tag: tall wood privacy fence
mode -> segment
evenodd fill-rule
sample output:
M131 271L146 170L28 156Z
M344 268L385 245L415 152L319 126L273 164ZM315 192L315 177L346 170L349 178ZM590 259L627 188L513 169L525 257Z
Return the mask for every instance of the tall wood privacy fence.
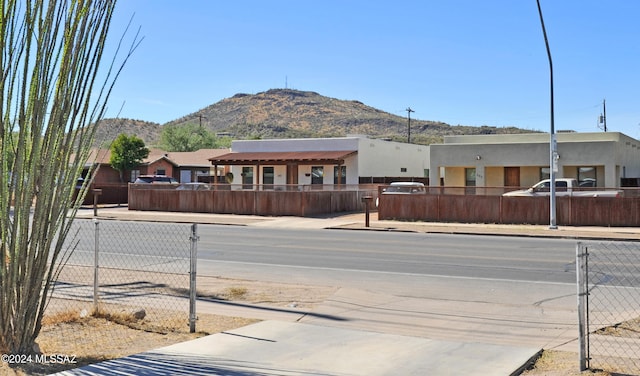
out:
M128 196L128 183L96 183L91 185L85 198L84 197L83 205L94 205L94 195L97 204L115 204L119 205L123 204L127 204Z
M305 217L330 214L335 213L364 211L363 197L377 194L375 186L369 190L358 188L349 188L325 190L299 189L223 189L181 190L169 185L131 184L129 188L129 210L138 210L209 213L251 215L280 216L296 216Z
M549 197L517 197L462 195L414 195L382 194L379 199L378 216L380 220L396 220L477 223L530 224L549 224L550 202ZM556 197L556 222L560 225L585 226L640 226L640 198L636 197L615 198L605 197Z
M204 186L197 189L180 189L173 185L150 184L130 184L129 189L129 210L136 210L279 216L296 216L305 217L347 212L361 212L365 210L364 197L371 197L371 210L378 210L378 220L393 220L475 223L533 224L543 225L549 223L550 201L548 197L505 197L498 195L483 194L477 189L472 192L450 192L445 190L438 193L418 194L380 194L378 190L384 187L375 185L333 186L310 187L306 186L251 186L214 188L210 186ZM640 226L640 195L627 195L622 198L598 197L558 197L556 201L556 224L561 225L584 226Z

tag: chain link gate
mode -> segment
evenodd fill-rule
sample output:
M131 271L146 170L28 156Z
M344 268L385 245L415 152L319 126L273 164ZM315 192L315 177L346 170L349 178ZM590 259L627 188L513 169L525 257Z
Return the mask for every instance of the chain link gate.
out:
M128 313L144 310L144 320L160 332L188 324L189 332L195 332L196 320L196 290L197 244L199 240L196 224L189 224L75 219L71 230L65 240L64 250L56 265L58 273L52 289L50 302L45 315L53 316L70 312L81 312L82 316L104 310L108 314L124 312ZM125 341L122 337L112 341Z
M584 243L577 243L576 251L579 327L579 342L580 370L593 369L631 374L640 374L640 243L628 242L596 242Z

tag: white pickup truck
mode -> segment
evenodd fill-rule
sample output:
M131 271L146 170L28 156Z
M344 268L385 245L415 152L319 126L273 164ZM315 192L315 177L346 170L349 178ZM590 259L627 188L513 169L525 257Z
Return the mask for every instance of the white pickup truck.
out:
M592 188L588 188L580 187L576 179L568 178L555 178L556 192L556 196L596 197L623 197L623 191L619 190L595 190ZM503 194L503 196L527 197L546 196L550 196L550 180L546 179L539 182L529 189L512 191Z

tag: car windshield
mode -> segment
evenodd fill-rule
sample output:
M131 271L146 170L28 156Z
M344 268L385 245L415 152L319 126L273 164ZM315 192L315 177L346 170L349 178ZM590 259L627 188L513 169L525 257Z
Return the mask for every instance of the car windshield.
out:
M426 189L424 185L419 183L407 183L405 184L393 183L383 191L386 193L404 193L411 194L422 193L426 193Z
M139 176L134 183L178 183L177 180L169 176L160 175L156 176Z
M150 183L152 182L152 178L150 177L138 177L135 182L136 183Z

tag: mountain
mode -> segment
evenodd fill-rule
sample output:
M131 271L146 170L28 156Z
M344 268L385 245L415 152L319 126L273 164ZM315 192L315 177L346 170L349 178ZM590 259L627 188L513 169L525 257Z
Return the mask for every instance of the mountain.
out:
M96 146L108 148L110 144L119 134L124 133L128 135L135 135L143 140L147 146L152 146L159 142L161 130L162 130L161 125L157 123L138 120L119 118L108 118L100 120L96 133Z
M237 94L166 124L177 125L192 123L199 124L217 134L229 135L235 139L259 138L263 139L280 138L335 137L356 134L407 142L408 119L376 109L356 100L342 100L323 96L315 92L286 89L272 89L258 94ZM531 133L531 131L514 127L503 127L485 126L477 127L457 125L453 126L442 122L411 119L411 142L421 144L441 142L444 135L467 134ZM117 119L106 119L102 122L110 127L110 131L104 131L101 135L106 135L116 129L120 129L113 137L120 133L135 134L142 138L149 146L158 142L162 125L137 120Z

